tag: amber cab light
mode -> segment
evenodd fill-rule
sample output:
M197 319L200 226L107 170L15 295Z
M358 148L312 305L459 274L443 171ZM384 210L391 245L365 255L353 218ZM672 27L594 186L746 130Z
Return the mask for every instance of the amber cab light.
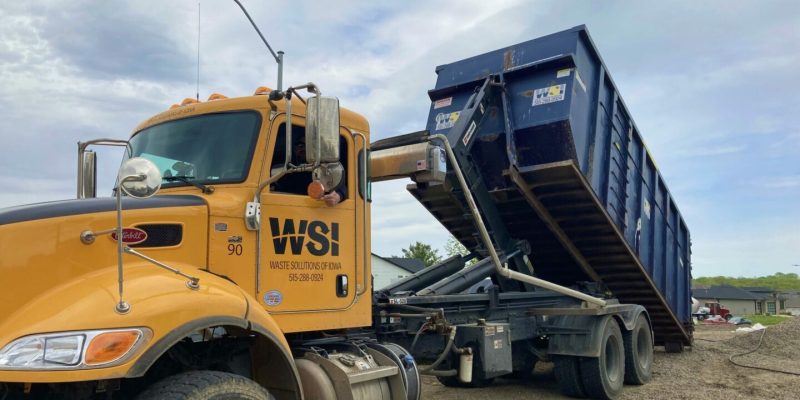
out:
M260 86L255 90L254 95L259 95L268 94L273 90L269 88L264 86Z
M142 336L141 332L137 330L121 331L106 332L98 335L93 338L87 347L84 360L85 364L90 365L94 365L105 364L116 360L128 353Z
M227 99L228 97L219 93L213 93L208 97L208 101L212 101L217 100Z

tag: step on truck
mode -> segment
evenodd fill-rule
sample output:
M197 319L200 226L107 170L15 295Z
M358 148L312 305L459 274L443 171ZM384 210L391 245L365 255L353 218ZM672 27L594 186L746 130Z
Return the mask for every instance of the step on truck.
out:
M249 399L419 399L423 393L420 375L434 375L446 386L475 387L488 385L497 377L528 378L536 362L552 362L560 390L573 397L617 398L626 384L645 384L651 377L654 345L679 352L693 340L689 303L690 255L688 230L584 26L438 67L427 126L423 130L371 143L368 122L311 83L275 90L261 87L251 96L229 98L215 93L206 101L188 99L141 123L127 140L99 139L78 144L78 199L0 209L0 399L205 399L217 397ZM371 182L411 178L409 192L469 250L384 288L372 288L370 257ZM95 145L122 146L124 157L112 197L97 197Z

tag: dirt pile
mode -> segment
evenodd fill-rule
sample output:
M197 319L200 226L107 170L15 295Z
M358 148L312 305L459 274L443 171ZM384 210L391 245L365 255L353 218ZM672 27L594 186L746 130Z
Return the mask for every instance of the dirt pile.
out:
M695 335L694 347L681 354L664 353L663 348L656 348L652 382L641 386L626 385L620 400L659 400L666 399L705 400L800 400L800 376L739 367L728 361L729 356L751 350L757 346L761 335L761 331L750 333L733 333L734 326L698 326ZM570 399L559 394L552 371L552 363L538 363L534 374L527 380L498 379L490 387L475 389L457 389L444 387L433 377L423 377L423 399L460 400L475 400L498 399L508 400L547 399ZM734 359L743 364L800 372L800 318L793 318L775 326L768 327L758 350L752 354Z
M779 324L769 327L763 332L759 331L748 333L739 333L734 337L724 342L725 346L730 348L731 354L737 354L759 348L752 353L734 358L734 360L742 364L788 371L800 374L800 318L791 318Z

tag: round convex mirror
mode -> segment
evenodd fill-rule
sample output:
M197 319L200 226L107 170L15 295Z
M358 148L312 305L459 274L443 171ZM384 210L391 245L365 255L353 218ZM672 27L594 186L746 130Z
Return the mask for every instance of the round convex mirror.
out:
M125 161L120 168L118 178L120 187L127 195L137 198L146 198L154 195L160 188L162 180L161 174L157 166L152 162L144 158L136 157Z
M337 162L335 163L321 164L320 166L312 171L312 179L319 182L324 186L324 190L327 191L333 190L339 186L343 180L344 176L344 170L342 164Z

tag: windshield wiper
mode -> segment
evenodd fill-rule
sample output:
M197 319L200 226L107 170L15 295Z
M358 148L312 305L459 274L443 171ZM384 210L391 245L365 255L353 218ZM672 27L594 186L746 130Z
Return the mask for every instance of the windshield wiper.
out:
M163 176L162 179L168 182L172 182L179 181L196 187L200 189L205 194L210 194L214 192L214 188L210 186L207 186L192 180L196 178L194 176L176 175L172 176Z

